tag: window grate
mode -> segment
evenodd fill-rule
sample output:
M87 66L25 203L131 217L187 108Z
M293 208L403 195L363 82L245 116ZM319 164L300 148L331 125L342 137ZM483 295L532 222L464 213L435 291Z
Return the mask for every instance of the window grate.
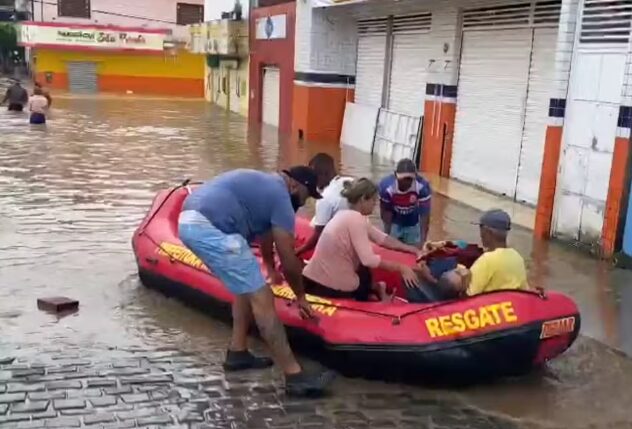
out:
M471 29L513 27L548 27L558 25L560 16L561 6L561 0L539 0L541 1L520 3L509 5L502 5L472 9L464 11L463 18L463 23L464 29Z
M200 23L204 21L204 6L202 5L183 3L177 3L177 12L176 21L178 25L183 25L196 24Z
M627 44L630 38L630 34L632 17L632 3L628 0L586 0L584 4L581 26L580 39L580 43L585 44Z
M388 24L386 23L388 22L386 16L381 18L365 19L358 21L358 34L376 34L386 33Z
M432 14L428 12L428 13L394 17L393 22L393 33L418 33L429 32L431 28Z
M90 18L91 14L90 0L58 0L57 7L58 5L58 16L61 17Z
M551 25L551 24L558 25L560 17L561 9L561 0L545 0L536 2L533 15L533 22L534 26Z
M531 9L530 3L522 3L520 4L506 5L465 10L463 16L463 25L465 29L478 28L500 27L509 26L525 26L529 25L529 21Z

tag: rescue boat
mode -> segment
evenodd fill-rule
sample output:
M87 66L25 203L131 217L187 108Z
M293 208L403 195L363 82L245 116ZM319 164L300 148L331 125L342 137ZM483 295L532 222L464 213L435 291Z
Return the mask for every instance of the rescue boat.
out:
M293 302L294 294L287 284L271 286L276 299L276 309L293 342L316 344L330 357L340 358L352 366L357 365L402 371L409 375L445 377L493 377L524 374L558 356L570 347L578 335L580 327L580 316L577 306L569 297L557 292L499 291L462 299L424 304L407 303L401 280L398 276L376 270L373 275L399 294L392 302L364 302L307 295L316 314L317 320L303 320ZM141 281L145 285L204 309L228 310L233 296L193 253L182 244L177 235L177 220L184 200L193 186L186 184L159 192L145 217L133 235L132 244ZM376 247L383 258L414 264L414 256ZM308 220L298 217L296 231L297 245L307 239L312 231ZM258 249L252 249L259 258Z

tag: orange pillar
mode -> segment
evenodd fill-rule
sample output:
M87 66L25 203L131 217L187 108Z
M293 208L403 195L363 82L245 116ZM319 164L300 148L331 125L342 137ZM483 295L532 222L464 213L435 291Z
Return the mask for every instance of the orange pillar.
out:
M604 221L602 229L602 255L605 257L610 257L614 254L619 227L620 215L626 187L626 174L630 149L630 138L617 137L615 141L614 151L612 160L608 191L604 215Z
M534 232L535 237L541 239L548 239L550 235L556 190L557 172L561 151L563 126L548 126L546 131L539 190L538 201L536 209Z
M562 145L563 125L565 114L566 100L551 98L549 106L549 124L546 129L539 190L534 229L534 237L538 239L548 239L550 236L557 182L557 173L560 157Z

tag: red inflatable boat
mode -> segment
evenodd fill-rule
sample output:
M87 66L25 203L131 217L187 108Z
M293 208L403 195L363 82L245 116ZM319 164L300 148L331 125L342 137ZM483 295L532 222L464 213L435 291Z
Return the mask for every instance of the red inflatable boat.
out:
M288 285L272 286L276 299L277 311L293 340L315 340L329 354L356 365L364 364L446 377L462 374L486 376L514 375L524 373L563 353L576 339L580 326L580 315L574 302L567 296L551 291L544 296L532 292L504 291L489 293L465 299L428 304L410 304L400 297L389 303L328 299L308 295L318 317L317 321L303 320L292 301L294 296ZM234 297L180 241L177 234L177 219L184 199L190 190L187 185L160 192L154 200L150 210L134 234L132 242L142 283L204 308L227 308ZM310 236L311 228L307 220L298 218L296 235L298 244ZM401 295L401 279L382 272L375 272L376 279L385 281ZM377 249L382 256L414 264L414 257L383 249Z

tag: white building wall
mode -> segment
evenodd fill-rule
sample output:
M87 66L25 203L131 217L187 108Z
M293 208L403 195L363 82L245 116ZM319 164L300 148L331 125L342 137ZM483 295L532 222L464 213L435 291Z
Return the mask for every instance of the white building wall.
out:
M309 71L311 67L312 37L312 33L320 30L313 27L312 22L313 11L312 4L312 0L306 1L298 1L296 4L295 41L295 56L294 67L296 71Z
M295 71L305 72L328 73L351 75L355 75L357 44L357 38L356 21L354 17L347 14L341 14L334 8L312 8L311 0L307 2L297 1L296 19L295 50Z
M596 247L600 246L610 180L615 140L618 134L629 138L629 129L617 128L620 105L629 102L631 89L630 64L631 60L630 45L579 44L579 38L581 13L578 5L575 10L575 29L573 36L572 58L569 62L570 69L570 83L567 90L563 143L559 169L553 227L553 235L581 241Z
M112 25L133 27L156 28L168 28L172 30L174 37L184 40L188 39L188 27L176 25L177 9L177 0L91 0L91 19L67 17L59 17L56 2L38 1L34 2L34 21L51 21L70 22L86 24ZM204 5L204 0L185 0L180 3L198 4Z
M563 0L560 13L560 19L556 52L555 77L552 86L551 98L565 99L568 91L569 76L571 68L573 49L575 41L575 37L578 11L578 0Z
M626 106L632 106L632 49L630 46L628 49L628 54L626 64L626 70L624 80L624 84L622 94L622 104ZM628 135L623 137L629 137L629 132Z

